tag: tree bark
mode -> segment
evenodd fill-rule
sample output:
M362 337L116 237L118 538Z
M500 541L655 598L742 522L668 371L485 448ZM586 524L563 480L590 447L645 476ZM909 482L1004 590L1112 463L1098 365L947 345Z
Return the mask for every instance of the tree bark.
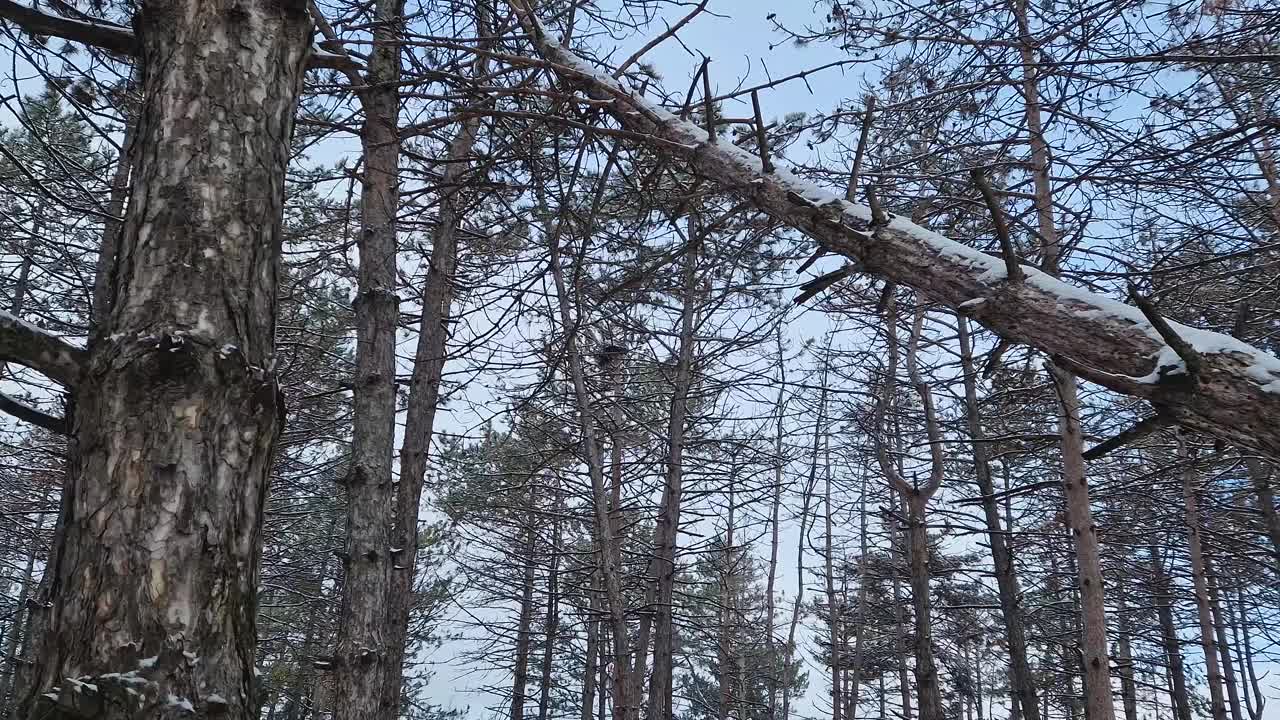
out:
M966 420L972 443L975 473L982 499L982 504L992 556L1010 661L1011 681L1022 717L1026 720L1040 720L1039 705L1035 680L1028 661L1025 634L1019 602L1021 594L995 494L977 397L977 374L974 363L967 319L957 316L965 396Z
M1176 720L1191 720L1192 716L1179 637L1174 623L1172 611L1173 598L1171 582L1163 567L1163 562L1157 549L1153 546L1150 551L1153 582L1156 595L1157 613L1161 628L1161 638L1169 670L1172 687L1172 700Z
M776 619L776 584L779 552L780 515L782 500L784 461L783 455L784 423L786 404L786 366L781 321L775 329L778 354L777 367L779 372L778 395L775 404L776 418L775 422L773 483L770 516L770 556L767 574L766 597L766 654L769 658L770 674L768 681L768 695L767 720L774 720L777 714L779 681L786 682L787 678L780 679L772 670L774 659L777 655L775 635ZM657 719L651 712L650 717Z
M695 326L698 286L698 263L703 240L702 231L691 222L682 279L683 295L680 322L680 340L672 397L668 413L666 469L664 487L655 534L656 553L648 574L656 578L656 612L653 671L650 679L648 717L652 719L667 718L672 712L673 678L675 631L673 615L676 574L675 556L677 547L683 485L684 444L696 346Z
M387 669L393 653L384 632L388 626L388 603L394 558L388 511L392 506L392 463L396 420L395 351L399 300L396 294L397 218L399 207L399 110L400 46L398 39L404 0L377 0L374 5L373 45L368 65L367 87L359 93L365 116L361 134L364 169L361 185L358 288L354 306L356 317L356 351L353 393L353 430L349 468L344 481L347 503L346 546L343 554L344 590L334 657L335 720L364 720L377 717L384 698Z
M1074 542L1081 605L1082 643L1086 717L1090 720L1114 720L1103 584L1097 529L1093 521L1083 455L1083 438L1080 422L1076 379L1070 374L1051 364L1049 370L1057 391L1060 406L1059 419L1067 520Z
M1179 432L1177 443L1179 459L1184 465L1181 475L1185 514L1184 519L1187 528L1190 565L1199 623L1200 639L1206 667L1206 681L1209 687L1211 699L1211 716L1213 720L1227 720L1227 711L1223 693L1223 680L1215 634L1206 576L1207 571L1201 539L1196 472L1192 464L1185 441Z
M1247 463L1248 472L1256 495L1266 531L1272 545L1276 573L1280 576L1280 514L1277 510L1276 501L1272 485L1274 474L1274 466L1258 458L1251 458Z
M1231 650L1231 645L1228 640L1226 624L1224 620L1218 595L1217 576L1209 559L1205 557L1206 575L1210 604L1217 643L1221 658L1223 674L1232 720L1243 720L1243 713Z
M405 653L409 642L407 635L413 603L413 587L417 569L419 512L447 352L449 319L456 290L455 277L460 253L457 238L465 208L459 193L471 168L469 159L480 129L480 116L474 115L464 120L446 150L446 165L441 180L442 189L437 224L432 236L432 248L423 294L422 313L406 409L404 437L400 453L400 474L394 501L395 510L391 538L396 562L392 568L387 600L386 644L388 652L378 720L396 720L400 715ZM481 52L473 69L476 74L481 74L486 66Z
M35 660L23 677L23 716L35 718L178 718L194 711L242 720L256 713L254 658L260 530L273 447L284 419L272 362L284 180L295 106L308 53L310 22L303 3L242 3L221 0L199 5L180 2L145 2L139 17L143 98L133 162L133 191L112 270L112 298L107 326L90 346L80 375L60 378L74 387L75 409L59 530L34 620Z
M579 425L582 433L591 485L601 564L601 577L605 592L605 603L613 649L612 658L614 667L613 720L627 720L628 696L627 669L629 665L629 632L626 620L620 568L617 564L603 460L594 419L594 411L588 393L568 289L561 266L560 239L563 223L556 223L548 232L550 270L555 288L559 327L564 336L565 352L574 393ZM597 187L597 203L613 164L612 154Z
M512 696L509 716L511 720L524 720L527 691L528 664L531 651L532 637L533 602L535 571L533 556L536 550L536 534L533 527L534 510L531 501L525 515L525 543L522 551L524 555L524 565L517 635L517 641L513 672Z
M559 630L559 570L561 538L561 517L557 512L552 519L552 541L548 583L548 597L545 621L545 638L542 657L538 716L538 720L548 720L550 708L550 693L552 685L554 652ZM553 493L553 507L557 508L561 507L561 500L558 477Z

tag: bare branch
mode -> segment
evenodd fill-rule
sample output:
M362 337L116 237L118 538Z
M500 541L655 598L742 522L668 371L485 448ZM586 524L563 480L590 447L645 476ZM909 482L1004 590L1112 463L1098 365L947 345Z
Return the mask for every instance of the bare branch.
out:
M66 419L50 415L8 396L0 392L0 411L18 419L58 434L63 435L68 434L68 424Z
M1022 271L1012 244L1003 209L990 184L980 168L971 168L971 177L974 183L981 193L991 215L995 231L1005 263L1007 279L1009 283L1019 283L1022 279Z
M1083 458L1090 461L1098 459L1125 446L1129 445L1161 428L1166 427L1170 424L1167 419L1157 414L1140 421L1130 428L1105 441L1094 446L1083 453Z

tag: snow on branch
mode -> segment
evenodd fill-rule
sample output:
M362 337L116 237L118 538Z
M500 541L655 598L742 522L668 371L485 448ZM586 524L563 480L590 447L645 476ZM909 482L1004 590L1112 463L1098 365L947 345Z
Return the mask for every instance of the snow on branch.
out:
M74 388L85 367L87 354L85 350L73 346L58 337L5 312L0 311L0 360L18 363L42 373L68 388Z
M124 55L133 56L138 53L138 41L130 28L101 20L79 20L47 12L14 0L0 0L0 19L12 21L26 31L33 34L52 36L96 47ZM349 56L330 52L313 47L308 60L308 69L326 68L343 69L353 66L354 62Z
M556 42L540 23L527 0L509 0L529 38L560 81L585 93L634 136L652 139L661 151L679 153L698 173L717 181L775 219L813 237L820 245L851 258L866 272L909 287L972 318L1010 342L1027 344L1063 361L1084 378L1121 393L1147 399L1171 420L1280 458L1280 359L1231 337L1169 322L1169 326L1199 354L1205 364L1192 384L1174 376L1187 372L1180 357L1139 309L1073 286L1027 265L1020 266L1023 282L1009 282L1005 260L952 240L894 215L885 223L876 222L871 208L824 190L781 167L766 170L756 155L729 142L712 142L704 130L648 100Z

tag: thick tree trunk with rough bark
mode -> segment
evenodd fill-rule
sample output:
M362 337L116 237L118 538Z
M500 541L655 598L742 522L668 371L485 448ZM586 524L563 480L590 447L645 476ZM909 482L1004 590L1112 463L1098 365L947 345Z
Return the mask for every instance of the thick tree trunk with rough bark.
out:
M110 314L88 352L50 346L31 358L34 367L75 388L70 458L57 539L38 602L34 662L24 673L23 718L179 718L194 712L243 720L256 714L254 654L260 531L272 450L284 417L272 361L284 180L296 101L311 41L305 3L217 2L147 2L138 20L143 102L138 121L132 195L112 268Z

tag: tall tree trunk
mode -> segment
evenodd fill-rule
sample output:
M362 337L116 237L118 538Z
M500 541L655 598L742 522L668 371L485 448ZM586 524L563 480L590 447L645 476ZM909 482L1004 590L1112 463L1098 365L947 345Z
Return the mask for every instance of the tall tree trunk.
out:
M400 714L404 662L417 566L419 512L444 367L446 362L449 321L456 289L455 277L460 253L457 239L465 209L461 191L465 186L465 176L471 169L470 158L479 132L481 115L472 115L463 121L446 150L446 165L442 175L438 219L432 238L431 255L423 293L422 315L406 407L405 432L400 455L400 474L395 497L394 525L391 534L396 563L393 567L388 594L388 617L386 635L388 657L379 720L395 720ZM472 75L482 75L487 65L487 55L479 52Z
M1025 634L1019 602L1021 594L995 493L977 396L977 377L967 319L957 316L965 396L966 421L972 444L975 473L981 495L989 545L991 550L1010 661L1011 682L1022 717L1026 720L1040 720L1037 690L1028 660Z
M797 545L796 574L796 592L788 631L786 651L784 659L782 694L782 720L788 720L790 715L791 681L797 662L797 654L796 633L804 600L805 576L804 551L806 541L811 498L816 482L816 469L811 465L810 472L803 490L799 532ZM825 412L825 381L822 388L823 400L820 406L819 417Z
M734 690L734 667L736 663L734 641L736 637L736 594L738 556L735 551L736 492L732 475L729 481L729 490L727 520L723 546L721 552L721 567L719 575L720 595L717 611L718 621L717 663L719 690L718 720L728 720L737 700Z
M905 619L904 604L901 594L901 583L899 566L896 560L893 565L892 593L894 608L894 648L897 659L897 670L902 709L902 720L909 720L913 717L911 687L908 677L907 650L905 636ZM900 539L899 522L891 519L889 523L890 527L890 546L902 556L902 566L909 566L909 545ZM898 516L906 515L899 510L906 502L896 491L893 495L893 508Z
M138 18L143 95L133 165L134 189L114 262L110 317L74 374L55 379L73 384L75 405L59 529L34 618L35 659L22 678L23 717L176 718L195 711L243 720L255 714L254 650L261 522L272 454L283 416L272 360L284 182L293 117L309 47L310 21L303 3L245 3L217 0L210 3L146 2ZM81 357L79 351L61 350L58 357Z
M345 582L334 660L335 720L367 720L378 716L392 654L386 634L392 567L397 563L391 539L389 508L393 507L392 469L396 419L396 333L399 317L396 291L397 221L399 206L399 127L401 59L400 35L404 0L375 0L373 44L368 63L368 85L359 93L365 116L361 136L364 170L361 186L358 289L354 307L356 318L356 352L353 391L353 430L349 468L344 481L347 503L346 547L342 556Z
M1157 613L1161 629L1161 640L1164 650L1172 684L1172 698L1175 720L1191 720L1191 711L1180 642L1174 622L1172 611L1173 598L1171 581L1164 571L1163 562L1156 547L1152 546L1150 553Z
M552 522L552 540L548 580L548 598L544 629L545 638L541 663L540 693L539 697L538 720L548 720L550 708L550 695L553 679L553 665L555 646L559 633L559 568L561 541L561 521L559 513L555 511ZM552 496L553 508L561 508L559 480L557 476Z
M1234 667L1230 644L1228 640L1226 623L1222 612L1218 594L1217 577L1210 559L1205 557L1205 569L1211 610L1217 643L1221 658L1223 674L1232 720L1243 720L1242 707Z
M698 267L704 232L691 221L682 279L683 295L680 322L680 341L667 426L667 452L663 495L655 531L656 552L648 573L656 579L656 613L653 672L650 681L648 704L648 718L655 720L668 717L672 712L675 629L673 618L676 574L675 556L677 547L683 485L684 444L696 346L695 316L697 311Z
M582 697L580 710L581 720L593 720L597 690L598 664L600 654L600 629L601 621L599 568L600 564L598 546L597 542L593 555L593 569L590 575L588 591L589 597L589 605L586 618L587 636L584 657L584 671L582 687Z
M525 542L522 550L524 564L517 634L517 641L513 672L513 680L510 716L510 720L524 720L527 694L527 680L529 659L531 651L535 572L534 555L536 551L536 535L533 524L534 512L531 494L525 514Z
M1064 488L1067 520L1074 542L1081 607L1083 674L1086 697L1085 707L1088 720L1114 720L1103 581L1096 525L1093 521L1083 456L1083 438L1080 421L1076 379L1071 374L1051 365L1049 369L1057 391L1060 406L1059 425L1061 439Z
M1121 680L1121 687L1125 720L1138 720L1137 707L1137 687L1135 677L1135 670L1130 638L1131 625L1125 606L1126 589L1120 584L1119 589L1119 636L1117 640L1118 656L1117 654L1118 670Z
M1259 458L1252 458L1247 461L1248 472L1258 501L1259 510L1272 545L1274 561L1274 572L1280 576L1280 512L1277 511L1276 500L1272 486L1272 480L1275 474L1273 465Z
M824 469L824 539L825 583L828 619L828 628L832 715L832 720L841 720L843 706L841 694L841 641L839 628L842 611L841 605L837 605L834 581L832 503L832 489L829 444L829 436L827 436ZM826 368L830 361L829 354L824 359L824 386L825 388Z
M854 626L854 644L852 665L849 670L850 678L850 690L846 697L845 720L853 720L856 716L860 700L860 681L864 657L863 641L868 599L867 595L867 569L869 548L868 535L867 475L864 471L861 477L859 507L859 554L857 605Z
M549 264L556 294L559 327L564 336L565 352L575 397L579 425L582 433L591 485L600 556L602 560L601 577L605 592L605 603L613 651L613 720L626 720L629 705L627 675L630 650L620 567L616 562L618 555L614 550L614 538L602 455L598 439L593 407L588 392L568 289L561 266L560 237L564 223L558 223L547 231L549 247ZM597 186L595 203L597 207L615 158L611 155Z
M1241 673L1247 677L1248 684L1252 690L1251 694L1255 702L1248 707L1251 720L1261 720L1265 705L1266 699L1261 690L1255 664L1251 638L1251 632L1248 622L1243 587L1237 587L1237 601L1236 605L1239 611L1239 633L1241 637L1240 644L1244 649L1242 663L1243 669Z
M943 710L937 669L933 657L929 559L929 547L926 522L927 497L913 496L906 500L908 511L907 519L912 593L915 621L914 636L915 672L920 720L943 720Z
M883 441L886 414L894 402L899 351L898 346L896 301L891 293L886 306L885 323L888 351L888 364L875 411L875 440L878 465L906 507L908 558L913 599L915 675L920 720L942 720L945 713L933 650L930 586L929 549L927 530L927 505L940 486L945 471L940 433L928 384L923 381L919 373L916 350L923 330L924 314L922 308L916 311L907 353L908 372L924 408L926 429L930 443L931 469L929 480L923 487L914 480L908 483L889 456Z
M1177 442L1179 460L1184 466L1181 473L1184 504L1184 521L1187 527L1190 567L1198 616L1201 646L1206 666L1206 681L1209 686L1211 701L1211 716L1213 720L1227 720L1227 711L1223 693L1223 680L1216 641L1206 575L1207 569L1201 541L1197 476L1184 439L1179 432Z
M784 354L782 322L778 322L775 329L778 357L777 366L779 374L777 398L775 402L775 422L773 483L770 513L770 555L767 573L766 596L766 653L769 670L767 720L775 720L778 708L778 696L779 682L787 682L787 678L779 678L774 670L777 653L775 636L776 620L776 584L779 552L780 514L782 502L784 460L783 449L786 402L786 360ZM655 720L659 717L650 713L650 717Z

